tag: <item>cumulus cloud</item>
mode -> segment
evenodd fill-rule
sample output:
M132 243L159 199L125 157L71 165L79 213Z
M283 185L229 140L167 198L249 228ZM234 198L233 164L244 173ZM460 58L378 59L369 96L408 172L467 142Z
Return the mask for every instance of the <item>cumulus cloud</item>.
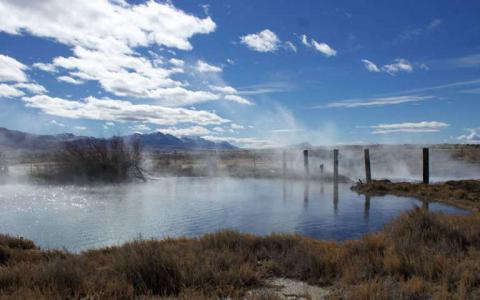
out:
M0 82L24 82L28 80L25 71L27 68L27 66L13 58L5 55L0 54ZM0 6L0 12L1 10L1 4Z
M463 129L468 132L467 134L463 134L457 137L457 139L462 141L466 143L480 143L480 128L466 128L468 129Z
M12 34L21 34L25 31L36 36L53 38L64 44L92 49L114 50L117 46L122 50L129 52L129 47L147 46L153 43L158 45L191 51L192 47L189 40L194 34L206 34L215 30L216 25L210 17L201 19L183 12L167 2L161 3L154 1L149 1L138 5L120 4L109 1L93 1L73 0L67 5L61 0L37 1L27 3L23 1L5 0L0 3L0 30Z
M150 127L144 124L135 124L131 126L128 128L137 133L142 133L147 132L153 130Z
M18 83L14 85L15 88L19 88L27 91L33 94L42 94L47 92L47 90L41 85L34 83Z
M19 97L24 95L24 92L10 85L4 84L0 84L0 98L6 98Z
M402 132L413 133L420 133L437 132L446 127L451 125L443 122L433 121L423 121L419 122L410 122L391 124L380 124L368 127L374 129L371 134L386 134Z
M194 35L211 33L217 28L211 17L199 18L176 8L169 2L148 1L140 4L130 4L125 1L92 1L72 0L68 6L61 0L37 1L26 3L19 1L5 0L0 3L0 31L18 35L27 33L35 36L53 39L71 48L73 55L56 57L50 63L38 62L32 66L47 72L57 72L61 70L67 73L57 79L77 85L87 81L97 81L104 90L117 96L154 99L167 106L180 106L203 102L224 99L220 96L204 90L202 86L195 86L172 76L185 72L185 62L175 57L166 58L153 51L148 51L149 55L144 55L136 49L155 46L161 51L164 47L187 51L193 48L190 40ZM222 72L220 67L211 65L204 61L198 61L197 65L189 70L214 73ZM15 73L10 71L3 76L13 77L18 81L27 79L21 72ZM23 65L17 63L17 69L26 69ZM169 55L176 55L169 48ZM0 73L6 68L1 67Z
M218 72L222 72L222 68L220 67L211 65L202 60L198 60L197 65L196 67L199 72L212 72L216 73Z
M51 97L46 95L38 95L31 97L23 97L22 99L28 107L37 108L50 115L74 119L78 119L101 120L111 122L126 122L130 121L135 122L149 123L159 125L175 125L181 123L191 123L203 125L216 125L230 122L212 112L192 110L182 108L171 108L154 105L140 104L134 104L127 101L107 99L99 99L92 97L85 98L83 101L72 101L60 98Z
M302 44L315 50L323 54L327 57L336 56L337 52L336 50L331 47L326 43L322 42L319 42L312 38L308 42L308 37L304 34L303 33L300 37Z
M400 58L395 60L390 64L386 64L379 68L375 63L369 60L365 59L361 60L365 68L370 72L385 72L393 76L400 72L404 72L409 73L413 72L414 69L412 65L409 61L405 59ZM424 64L420 64L420 68L425 69L423 70L428 70L428 66Z
M363 107L378 106L393 105L405 103L416 102L432 99L435 97L433 96L409 95L404 95L402 96L383 97L375 98L366 98L350 99L333 101L329 103L325 106L317 107L315 108L325 108L323 107L332 108L350 108Z
M263 31L256 33L246 35L241 37L240 39L242 43L252 50L260 52L273 52L279 49L280 40L275 33L268 29L263 30Z

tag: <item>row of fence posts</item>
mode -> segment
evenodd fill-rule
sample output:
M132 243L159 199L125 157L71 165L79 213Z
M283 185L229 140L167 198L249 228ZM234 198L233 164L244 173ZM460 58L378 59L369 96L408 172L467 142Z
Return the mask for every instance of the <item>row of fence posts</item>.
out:
M429 184L429 148L422 148L423 160L423 184ZM370 152L368 148L364 150L365 174L366 182L371 184L372 178L371 166L370 159ZM333 153L333 181L337 184L339 176L338 170L339 162L339 150L334 148ZM310 175L309 162L309 150L303 150L305 178L308 179ZM286 177L286 151L283 151L283 176ZM320 167L321 174L323 175L323 163Z

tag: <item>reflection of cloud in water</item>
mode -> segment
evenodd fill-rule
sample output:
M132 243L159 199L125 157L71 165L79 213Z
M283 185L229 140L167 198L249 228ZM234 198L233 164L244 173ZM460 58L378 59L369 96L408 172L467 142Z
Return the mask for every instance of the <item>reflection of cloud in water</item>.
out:
M317 238L342 240L358 237L365 233L378 230L391 219L415 204L421 206L419 201L412 199L401 199L394 197L371 197L367 218L365 198L352 192L347 184L338 185L338 200L334 201L335 190L332 184L316 182L269 180L214 178L163 178L143 184L82 187L70 186L37 186L18 184L0 185L0 232L23 236L33 240L43 247L64 247L73 250L116 244L137 238L140 234L145 238L163 238L169 236L194 236L227 228L264 235L273 232L295 232ZM461 211L439 204L430 205L430 209L451 212Z

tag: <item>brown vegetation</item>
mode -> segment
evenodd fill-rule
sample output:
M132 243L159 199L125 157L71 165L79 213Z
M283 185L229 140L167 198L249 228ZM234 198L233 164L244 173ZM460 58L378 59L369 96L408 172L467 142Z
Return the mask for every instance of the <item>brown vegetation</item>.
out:
M480 180L465 180L449 181L441 183L429 184L406 182L392 182L388 180L376 180L369 183L358 183L352 187L352 190L372 196L380 196L388 194L398 195L396 196L414 197L431 201L440 201L476 212L480 212Z
M144 179L140 166L142 161L141 146L136 140L128 144L121 138L115 137L109 140L91 139L86 139L73 142L66 142L63 149L56 154L52 164L37 165L32 175L38 179L51 182L117 182L126 181L136 178Z
M381 233L368 235L359 240L342 243L320 241L293 235L275 235L261 237L229 231L206 235L196 239L168 239L160 241L148 240L136 241L120 246L74 254L61 251L43 251L36 248L31 242L0 235L0 298L64 299L69 298L105 299L130 299L143 296L178 297L182 299L216 299L227 296L241 298L253 294L245 292L264 285L265 279L272 277L284 277L301 280L312 284L330 287L332 298L367 299L419 299L423 298L474 299L480 296L480 221L479 215L465 216L449 216L430 213L417 209L402 216L387 226ZM276 299L269 296L261 299Z

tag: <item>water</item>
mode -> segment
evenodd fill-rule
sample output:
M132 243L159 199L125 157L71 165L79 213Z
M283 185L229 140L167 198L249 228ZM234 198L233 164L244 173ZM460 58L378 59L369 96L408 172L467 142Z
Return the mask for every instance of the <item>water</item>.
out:
M368 198L350 191L350 185L340 183L336 199L332 184L309 183L295 181L217 178L164 178L157 181L140 184L89 187L67 186L49 186L18 184L0 185L0 232L32 239L43 248L65 248L72 251L77 251L122 243L139 237L148 238L158 238L182 236L195 236L227 228L263 235L275 232L296 233L320 239L341 240L358 238L367 233L377 231L393 218L417 205L422 206L421 202L415 199L390 196ZM429 210L454 214L467 214L464 210L437 203L430 203Z

